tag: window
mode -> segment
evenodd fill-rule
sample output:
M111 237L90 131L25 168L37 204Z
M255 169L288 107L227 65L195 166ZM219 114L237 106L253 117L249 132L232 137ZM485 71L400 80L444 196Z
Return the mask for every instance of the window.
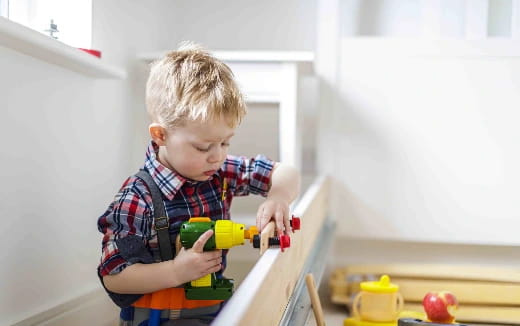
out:
M91 48L92 14L92 0L0 0L0 15L35 30L53 37L58 40L74 47Z
M461 0L429 0L425 1L409 0L378 0L364 1L344 0L339 2L340 8L341 35L347 37L365 36L378 37L431 38L442 39L465 39L510 38L518 39L520 32L520 0L481 0L477 1Z
M3 17L8 18L8 0L0 0L0 17Z

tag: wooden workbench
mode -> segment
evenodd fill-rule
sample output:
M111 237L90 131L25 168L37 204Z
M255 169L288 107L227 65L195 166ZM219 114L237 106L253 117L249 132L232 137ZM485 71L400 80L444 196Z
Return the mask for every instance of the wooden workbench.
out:
M249 325L303 325L310 310L310 302L305 285L304 277L308 273L313 273L318 284L325 266L324 259L332 238L333 223L327 216L327 204L329 184L328 178L320 177L312 184L298 203L293 211L294 215L301 217L301 230L291 235L291 247L283 252L278 249L269 249L263 254L219 315L212 324L218 326Z

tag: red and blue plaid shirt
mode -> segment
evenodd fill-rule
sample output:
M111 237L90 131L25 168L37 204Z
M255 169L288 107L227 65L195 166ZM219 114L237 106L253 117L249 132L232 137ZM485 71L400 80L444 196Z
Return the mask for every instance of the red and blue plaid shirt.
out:
M161 191L167 214L171 225L177 222L186 221L191 217L205 216L214 220L223 219L229 219L229 210L233 196L244 196L250 194L259 194L266 197L270 187L271 174L274 166L274 162L261 155L251 158L240 157L228 155L221 168L208 181L196 182L185 178L161 164L157 159L158 146L152 141L147 150L145 163L143 169L149 173ZM105 213L98 220L98 230L103 233L101 261L98 270L100 276L118 273L135 262L150 262L143 258L143 251L147 251L151 257L157 257L158 246L157 241L157 234L153 226L153 208L151 194L143 181L135 176L131 176L124 183ZM121 240L131 236L134 240L138 239L139 246L135 246L136 241L131 241L132 245L125 245L130 242ZM223 188L224 180L228 185L223 196ZM175 231L170 228L171 237L176 236Z

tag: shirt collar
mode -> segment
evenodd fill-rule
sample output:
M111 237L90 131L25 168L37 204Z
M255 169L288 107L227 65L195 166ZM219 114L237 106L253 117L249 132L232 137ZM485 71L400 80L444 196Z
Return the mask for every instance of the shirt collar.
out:
M159 147L152 139L147 149L145 163L145 168L151 176L163 194L168 200L172 200L176 194L187 180L187 179L176 172L169 169L159 162L157 156Z

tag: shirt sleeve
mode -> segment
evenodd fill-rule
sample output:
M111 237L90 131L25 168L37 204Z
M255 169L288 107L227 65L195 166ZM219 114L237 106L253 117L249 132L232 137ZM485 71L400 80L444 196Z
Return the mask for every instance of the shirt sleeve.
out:
M153 262L153 258L146 246L152 223L151 197L144 184L138 179L134 177L130 177L124 184L112 203L105 212L98 220L98 230L103 233L101 261L97 271L100 277L119 273L127 267L137 262L148 263Z
M234 196L245 196L251 194L257 194L266 197L270 189L272 173L275 163L275 162L262 155L258 155L253 158L248 158L240 156L236 156L228 155L228 156L223 165L224 175L229 184L229 188Z

